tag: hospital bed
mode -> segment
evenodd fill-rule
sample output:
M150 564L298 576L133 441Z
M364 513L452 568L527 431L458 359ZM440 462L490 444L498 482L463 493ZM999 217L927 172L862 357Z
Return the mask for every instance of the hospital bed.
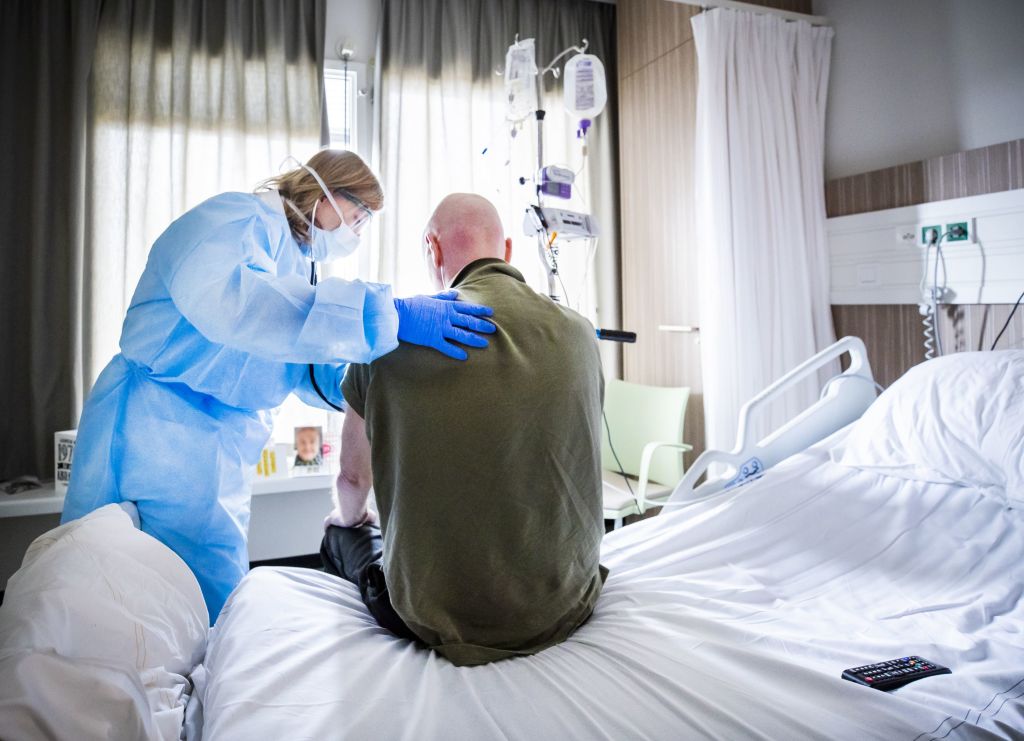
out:
M954 368L908 384L909 397L953 377L967 413L982 415L975 459L970 458L970 429L954 430L968 468L958 476L945 459L931 472L922 460L906 467L909 448L893 416L907 411L896 385L877 400L862 343L849 337L802 365L745 407L738 444L732 452L705 452L680 484L662 514L607 535L601 557L611 573L592 618L564 643L530 657L463 669L378 627L351 584L317 571L285 568L256 568L240 583L208 637L198 633L203 602L158 543L147 538L154 565L149 569L129 520L117 510L103 515L117 535L95 538L134 543L134 573L106 572L107 588L94 582L88 610L102 609L107 640L91 654L84 627L75 639L61 638L84 596L57 578L51 589L26 589L33 563L15 577L0 615L0 718L26 725L59 707L92 707L91 718L107 712L157 738L176 738L183 723L189 738L586 739L887 739L1024 738L1024 519L1021 513L1024 439L993 405L1014 416L1024 411L1024 352L1000 354L1000 374L980 380L975 358L968 378ZM846 372L826 385L820 401L765 440L747 440L748 421L777 395L828 366L843 352L852 356ZM840 679L843 669L911 654L921 655L953 670L885 693ZM60 694L32 683L64 661ZM929 413L948 414L919 399L913 426L925 430ZM714 463L728 470L701 485L696 481ZM96 570L117 563L110 553L96 557ZM1002 429L1005 451L984 434ZM128 637L118 649L108 634L121 630ZM857 461L858 444L876 458ZM928 443L944 453L942 432ZM902 445L903 459L886 461Z

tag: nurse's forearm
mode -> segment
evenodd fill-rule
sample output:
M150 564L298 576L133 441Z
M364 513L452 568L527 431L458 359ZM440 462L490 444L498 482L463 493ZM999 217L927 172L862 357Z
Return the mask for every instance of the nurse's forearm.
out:
M256 270L245 264L234 264L217 271L208 268L201 255L194 255L166 278L171 299L184 317L209 340L267 359L289 363L336 364L346 362L368 363L397 347L398 315L389 286L331 278L322 281L314 288L300 275L275 276L267 270Z

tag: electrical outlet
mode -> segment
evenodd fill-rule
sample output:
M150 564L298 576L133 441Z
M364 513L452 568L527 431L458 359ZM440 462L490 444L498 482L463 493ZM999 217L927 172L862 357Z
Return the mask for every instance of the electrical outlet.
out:
M921 227L920 234L920 240L919 244L922 246L933 244L937 241L942 233L941 229L941 225L936 224Z
M974 242L972 225L973 219L969 219L964 221L949 223L945 226L947 235L944 241L949 243L962 242Z

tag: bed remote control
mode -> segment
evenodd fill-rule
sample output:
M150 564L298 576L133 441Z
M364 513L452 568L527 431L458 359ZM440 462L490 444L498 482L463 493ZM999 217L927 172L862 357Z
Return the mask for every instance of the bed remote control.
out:
M915 655L848 669L843 671L841 678L860 684L882 690L890 690L925 677L942 674L950 674L951 670Z

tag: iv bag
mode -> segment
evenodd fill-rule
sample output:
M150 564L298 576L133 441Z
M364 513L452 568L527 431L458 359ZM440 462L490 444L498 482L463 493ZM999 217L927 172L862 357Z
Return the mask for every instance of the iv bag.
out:
M591 120L603 111L607 100L607 93L604 67L599 58L589 54L577 54L567 61L564 68L564 88L563 92L565 109L574 118Z
M504 77L504 83L506 98L506 119L511 122L518 122L530 115L537 109L536 77L538 73L535 58L534 38L520 40L507 50Z

